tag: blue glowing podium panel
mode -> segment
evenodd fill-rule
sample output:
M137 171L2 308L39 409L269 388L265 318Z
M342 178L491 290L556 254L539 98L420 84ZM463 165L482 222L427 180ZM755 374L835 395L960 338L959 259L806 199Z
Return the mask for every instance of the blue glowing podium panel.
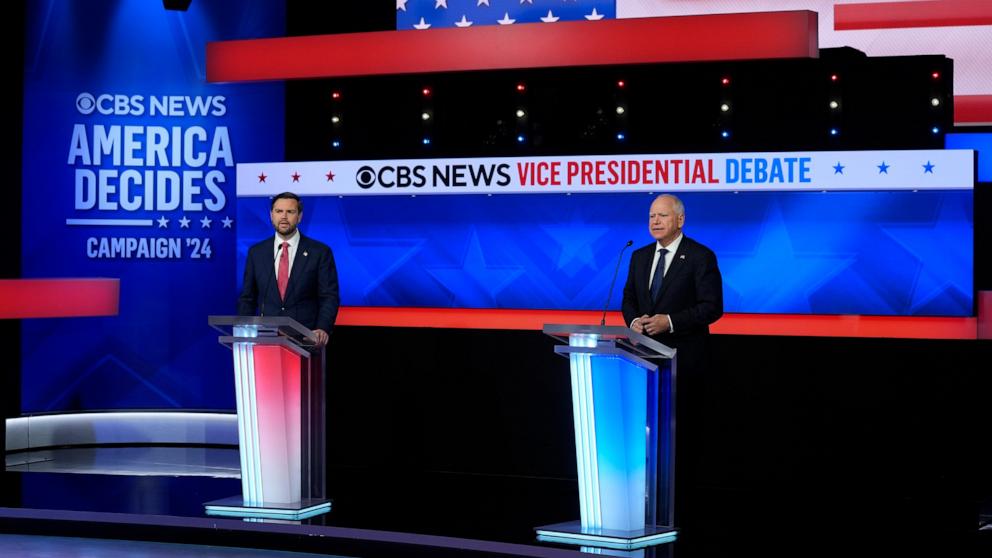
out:
M580 521L537 527L540 540L627 549L662 543L675 537L673 505L675 424L674 420L676 359L674 350L625 327L577 325L546 325L543 332L568 344L556 346L554 351L569 358L579 492Z

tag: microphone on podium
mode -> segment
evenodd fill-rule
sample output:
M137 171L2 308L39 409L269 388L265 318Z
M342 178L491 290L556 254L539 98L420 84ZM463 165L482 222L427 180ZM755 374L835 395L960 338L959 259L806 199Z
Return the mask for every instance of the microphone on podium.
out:
M615 284L624 251L634 243L629 239L620 252L617 261L615 270L612 279L608 295L605 302L600 326L605 326L605 320L608 307Z

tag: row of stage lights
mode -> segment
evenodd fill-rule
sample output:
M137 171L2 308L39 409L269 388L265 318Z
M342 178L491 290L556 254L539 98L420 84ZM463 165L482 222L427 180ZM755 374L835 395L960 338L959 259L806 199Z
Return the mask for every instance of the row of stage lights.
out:
M420 92L424 103L422 107L421 120L424 124L426 130L421 142L425 147L432 145L431 137L427 132L433 120L433 109L432 105L433 91L429 86L423 86ZM829 106L832 120L836 121L841 113L840 74L832 73L829 77L831 88ZM518 144L526 144L527 137L523 130L525 121L528 114L521 102L514 114L518 125L515 139ZM733 83L728 75L720 78L720 86L729 92L724 94L719 109L722 116L727 117L731 116L731 109L729 89ZM341 148L343 144L338 132L341 121L340 110L335 110L331 117L331 122L335 129L335 136L331 143L331 147L336 150ZM732 134L728 119L724 118L719 129L719 136L725 140L729 140ZM628 111L623 101L619 101L614 111L619 119L624 120ZM624 142L627 138L626 128L620 128L614 135L616 142ZM832 123L827 133L833 138L841 134L840 126ZM515 90L518 95L523 95L528 91L525 83L521 82L515 85ZM943 103L935 93L930 99L930 105L934 108L939 108ZM622 92L627 88L627 82L621 79L615 82L616 90ZM336 90L331 93L331 100L338 103L343 97L341 91ZM942 131L938 123L929 128L932 134L937 135ZM939 81L941 77L940 71L933 71L930 75L933 82Z

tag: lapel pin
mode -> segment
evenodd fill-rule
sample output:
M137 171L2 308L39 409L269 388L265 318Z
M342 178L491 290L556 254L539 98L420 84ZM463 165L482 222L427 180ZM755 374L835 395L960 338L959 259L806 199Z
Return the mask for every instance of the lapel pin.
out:
M308 252L304 251L303 255L305 256L303 257L307 257L308 256Z
M684 260L685 259L685 255L683 253L681 256L680 254L680 259Z

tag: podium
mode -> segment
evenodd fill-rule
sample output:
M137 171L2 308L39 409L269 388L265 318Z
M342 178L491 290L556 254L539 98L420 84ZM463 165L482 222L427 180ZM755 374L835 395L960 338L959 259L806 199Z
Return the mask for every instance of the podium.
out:
M242 488L242 495L206 503L206 514L218 516L299 520L328 512L332 504L326 499L325 438L325 389L324 348L313 346L311 331L289 317L209 316L208 323L220 332L219 342L233 351Z
M675 389L676 361L675 350L622 326L544 325L543 332L565 344L555 346L555 352L569 359L579 492L580 520L537 527L538 540L596 547L630 550L672 541L677 533L673 523L674 505Z

